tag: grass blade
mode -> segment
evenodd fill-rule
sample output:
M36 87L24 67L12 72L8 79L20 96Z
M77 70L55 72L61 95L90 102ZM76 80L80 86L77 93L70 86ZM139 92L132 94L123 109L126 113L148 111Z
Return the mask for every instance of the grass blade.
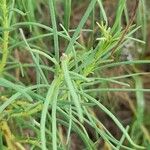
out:
M69 71L67 66L67 62L68 60L67 55L64 54L62 57L62 67L64 75L65 81L68 87L68 89L71 95L77 110L78 114L79 114L79 118L81 122L83 121L83 117L82 110L79 100L79 98L76 92L75 93L75 89L71 80L71 78L69 74Z
M58 35L57 31L58 33L57 28L57 26L55 13L54 2L53 0L52 0L47 1L49 2L49 8L51 16L52 25L53 29L54 41L54 43L55 57L58 62L59 62L59 46Z

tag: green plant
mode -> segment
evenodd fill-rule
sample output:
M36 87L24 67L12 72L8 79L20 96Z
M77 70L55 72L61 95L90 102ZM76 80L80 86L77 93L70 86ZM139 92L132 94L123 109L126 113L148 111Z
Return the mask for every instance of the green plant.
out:
M97 149L101 141L110 149L144 149L145 144L140 141L141 136L135 135L137 144L133 140L129 132L130 128L124 126L105 104L101 99L103 92L121 92L126 91L131 92L135 92L137 103L137 110L131 102L130 105L137 119L133 124L132 132L134 136L136 130L142 129L140 133L144 133L143 140L147 141L149 135L146 128L143 123L144 109L144 92L149 92L150 89L144 89L140 75L149 74L140 71L136 65L139 64L149 64L150 60L134 60L120 61L119 59L124 45L131 40L141 43L145 43L133 36L138 31L139 27L132 25L137 9L137 4L130 19L127 9L125 0L119 0L115 21L110 28L106 13L101 0L91 0L78 26L74 29L70 29L71 7L74 1L68 0L63 1L47 0L10 1L2 0L1 6L2 30L3 34L1 39L2 45L2 59L0 69L0 86L3 87L0 97L0 118L1 122L0 127L1 131L0 138L0 149L18 149L25 150L25 146L29 146L32 149L40 149L44 150L49 149L70 149L71 142L71 133L75 133L81 140L83 149ZM88 44L93 46L89 48L83 45L77 40L81 32L92 34L95 24L94 11L99 6L101 14L100 23L97 24L99 34L97 40L93 34L94 43ZM104 124L98 117L95 111L95 108L104 112L116 125L116 127L120 129L122 136L119 140L108 130ZM108 77L104 76L103 71L120 66L126 66L127 64L131 69L126 69L129 75L123 75ZM92 12L92 18L91 29L83 29ZM86 125L90 126L95 133L94 139L91 138L87 130ZM63 6L65 16L59 16L57 5ZM131 85L124 80L128 77L132 78L129 80L135 81L135 86L131 87ZM125 15L127 25L125 29L122 28L122 16ZM119 88L112 88L108 86L112 83L119 86ZM45 23L41 23L42 21L37 19L43 16ZM58 19L63 22L59 27L58 23ZM47 24L46 20L51 20L51 24ZM63 41L68 46L64 48ZM28 130L27 137L25 134L27 128ZM45 9L41 10L43 4ZM8 51L11 52L8 58ZM50 15L46 14L49 10ZM9 48L8 45L8 38L9 40ZM25 57L22 60L21 56ZM31 79L33 76L33 82Z

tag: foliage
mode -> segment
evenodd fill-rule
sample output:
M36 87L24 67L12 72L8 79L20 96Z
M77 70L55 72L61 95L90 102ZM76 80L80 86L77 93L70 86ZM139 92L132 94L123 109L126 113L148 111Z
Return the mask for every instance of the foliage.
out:
M144 64L150 64L149 60L140 59L134 60L120 60L123 48L132 40L136 42L140 45L143 44L146 36L144 31L141 40L137 39L135 35L140 29L145 30L146 22L145 9L145 1L143 0L139 3L139 15L144 16L144 22L137 19L138 25L132 24L135 19L135 15L138 4L130 18L128 12L126 0L119 0L113 24L110 24L102 0L96 0L87 1L88 5L77 27L73 28L71 20L73 10L72 6L81 4L81 2L74 2L70 0L59 1L51 0L9 0L1 0L0 8L1 22L1 36L0 40L1 44L0 79L1 92L0 96L0 127L1 131L0 136L0 149L9 149L14 150L16 149L25 150L27 145L31 149L40 149L44 150L49 149L71 149L72 139L72 133L76 134L82 142L83 149L97 149L101 142L104 141L103 145L109 149L142 149L149 145L150 138L147 129L144 125L144 115L145 103L144 92L148 93L150 89L144 89L141 76L149 74L139 70L139 65ZM107 96L103 93L109 93L112 92L132 92L136 94L137 106L133 105L133 102L128 101L135 116L135 118L130 128L123 125L120 120L105 103ZM121 132L122 137L119 139L112 134L98 116L95 109L102 111L114 122L116 126ZM132 68L120 75L108 76L103 73L119 66ZM81 32L89 35L91 40L84 44L80 42ZM87 127L88 125L95 133L94 139L90 137ZM95 15L96 9L100 9L100 13L97 24ZM60 14L58 5L63 7L64 16ZM125 16L125 20L128 25L123 29L123 16ZM91 24L89 28L84 28L90 18ZM126 79L128 76L135 85L130 84ZM113 88L108 85L116 84L119 88ZM98 27L98 34L95 35L94 29ZM142 12L140 12L141 7L143 7ZM141 23L142 27L138 27Z

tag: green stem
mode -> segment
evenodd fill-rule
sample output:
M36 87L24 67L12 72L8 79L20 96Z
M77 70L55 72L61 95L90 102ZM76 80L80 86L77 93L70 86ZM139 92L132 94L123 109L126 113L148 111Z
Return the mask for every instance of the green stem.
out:
M1 75L3 71L7 61L8 53L8 45L9 33L8 29L9 27L8 12L7 8L7 4L6 0L2 0L1 3L1 8L3 16L2 25L3 30L4 28L3 34L2 49L2 58L0 64L0 75Z

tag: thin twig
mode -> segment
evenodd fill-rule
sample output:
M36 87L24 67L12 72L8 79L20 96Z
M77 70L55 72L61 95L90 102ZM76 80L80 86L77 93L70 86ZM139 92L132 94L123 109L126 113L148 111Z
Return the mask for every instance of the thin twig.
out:
M123 32L121 37L116 46L112 49L112 50L111 54L112 58L115 51L123 41L125 37L125 36L129 30L131 25L132 25L136 16L136 12L139 4L139 0L136 0L135 6L132 13L131 18L129 22Z

